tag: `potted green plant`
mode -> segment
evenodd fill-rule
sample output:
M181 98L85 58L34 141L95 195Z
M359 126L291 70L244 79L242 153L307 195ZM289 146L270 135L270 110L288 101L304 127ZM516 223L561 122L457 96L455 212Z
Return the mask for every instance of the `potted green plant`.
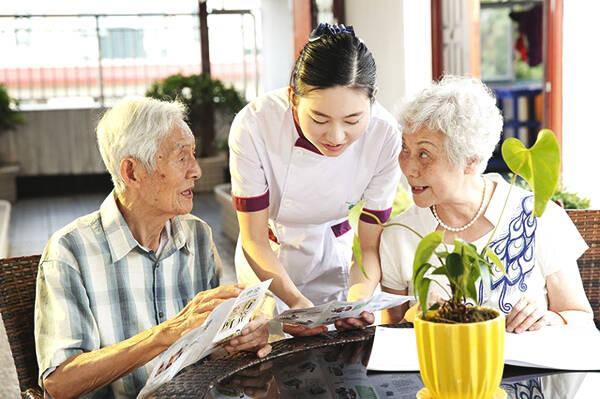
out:
M11 98L4 86L0 83L0 137L1 141L0 150L0 199L6 199L13 203L16 199L16 178L19 168L15 161L13 152L11 153L11 145L8 145L10 138L7 133L12 130L24 122L23 116L17 108L18 104L16 100Z
M495 228L486 244L479 252L473 244L455 239L452 251L444 244L443 231L436 231L423 236L407 225L396 223L379 223L384 228L399 226L410 230L422 238L416 248L413 266L413 283L415 294L421 310L414 320L421 376L429 397L440 399L451 398L492 398L498 391L503 369L505 321L504 316L495 310L468 304L468 300L478 303L477 281L489 283L493 263L505 274L504 265L489 247L495 232ZM527 150L519 140L512 138L505 140L502 146L502 156L513 173L511 187L515 184L517 175L522 177L532 189L534 196L534 214L537 218L542 215L558 184L560 169L559 145L554 134L550 130L544 129L539 133L536 143ZM432 282L431 275L444 275L448 280L450 285L449 300L428 306L429 289ZM354 255L357 263L363 272L358 236L355 236ZM351 209L351 218L356 220L360 210ZM434 265L431 260L434 256L440 263ZM368 214L376 220L376 215ZM504 209L499 218L503 217Z
M246 104L245 99L232 87L225 86L220 80L211 78L208 74L185 75L177 74L168 77L162 81L153 84L146 93L147 96L163 100L172 101L176 99L186 105L189 111L188 120L190 127L196 138L200 165L203 171L203 177L197 182L195 191L211 191L216 185L225 182L225 171L227 167L227 159L226 152L222 151L225 147L228 130L234 115ZM222 129L224 138L219 142L216 132L218 128Z

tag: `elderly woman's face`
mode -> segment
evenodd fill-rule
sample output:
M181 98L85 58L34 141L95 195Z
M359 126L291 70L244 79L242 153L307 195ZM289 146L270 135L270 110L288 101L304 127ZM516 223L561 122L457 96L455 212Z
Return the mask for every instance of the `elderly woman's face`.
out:
M460 190L465 176L464 171L456 167L448 158L445 146L446 137L443 133L426 129L421 129L411 134L403 134L403 144L399 159L401 168L409 183L414 201L417 206L424 208L453 201L456 197L460 197Z
M146 175L142 187L142 198L149 203L150 207L162 215L174 216L189 213L193 206L193 189L195 180L201 176L201 171L195 157L195 139L189 128L182 121L180 125L175 126L160 144L157 156L156 167L153 173Z

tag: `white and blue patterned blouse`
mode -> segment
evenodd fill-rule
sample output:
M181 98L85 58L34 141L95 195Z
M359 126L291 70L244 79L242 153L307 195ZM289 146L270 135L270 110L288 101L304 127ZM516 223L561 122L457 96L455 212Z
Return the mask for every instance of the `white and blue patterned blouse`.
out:
M496 269L489 284L479 284L479 303L499 310L505 314L510 313L513 305L526 293L541 300L547 304L545 277L569 267L571 272L578 273L576 261L587 249L587 245L564 210L552 202L548 203L545 213L540 219L533 216L533 197L531 192L517 187L513 187L506 210L491 244L492 248L505 265L506 276ZM382 272L382 286L397 290L407 289L412 296L412 268L414 252L419 241L417 236L403 228L386 228L382 235L380 249ZM409 225L422 234L427 234L435 230L438 224L429 209L413 206L404 213L396 217L395 221ZM483 216L494 225L498 222L510 185L498 174L489 174L485 176L496 183L496 188ZM443 298L448 297L435 283L430 288L430 295ZM474 242L479 249L488 242L490 232ZM447 287L448 283L444 277L431 276Z
M65 360L74 355L99 349L120 342L175 316L197 293L218 286L216 267L218 260L209 225L192 215L179 216L170 220L170 230L158 255L145 249L136 241L121 214L111 193L105 200L99 210L76 220L52 235L41 258L38 274L35 313L35 340L41 381ZM152 361L109 385L92 393L85 397L135 397L144 384L154 365Z

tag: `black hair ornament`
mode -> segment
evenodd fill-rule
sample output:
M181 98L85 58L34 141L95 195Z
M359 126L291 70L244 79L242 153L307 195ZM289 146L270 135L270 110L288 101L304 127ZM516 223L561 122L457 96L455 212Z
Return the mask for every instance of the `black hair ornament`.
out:
M309 43L318 40L324 36L335 36L335 35L347 33L355 36L354 30L352 26L346 26L343 24L339 24L320 23L311 33L309 39Z

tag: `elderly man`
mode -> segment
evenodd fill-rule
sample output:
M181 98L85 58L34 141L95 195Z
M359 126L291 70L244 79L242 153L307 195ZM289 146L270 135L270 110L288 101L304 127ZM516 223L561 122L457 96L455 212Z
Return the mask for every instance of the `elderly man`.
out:
M200 177L201 171L195 159L195 139L184 120L185 110L182 104L145 98L121 101L105 114L97 128L98 141L103 160L114 182L114 190L105 200L99 210L76 220L53 235L44 250L38 273L35 318L35 335L41 382L47 393L55 398L74 397L90 393L90 397L134 397L143 386L154 365L151 361L189 330L200 325L218 304L239 294L239 286L218 286L217 266L220 262L208 225L192 215L194 181ZM268 332L264 318L250 323L241 336L230 341L226 346L227 351L252 350L262 357L269 353Z

